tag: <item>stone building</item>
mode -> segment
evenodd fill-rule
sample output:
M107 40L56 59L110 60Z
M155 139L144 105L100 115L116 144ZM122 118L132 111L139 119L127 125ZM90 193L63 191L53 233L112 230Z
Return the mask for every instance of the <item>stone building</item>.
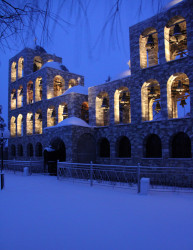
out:
M11 159L27 160L31 159L35 160L40 159L49 162L50 159L58 159L62 161L83 162L93 161L98 163L132 165L139 163L143 165L164 166L190 166L193 162L192 157L193 131L193 70L193 21L192 17L193 9L193 1L185 0L151 18L130 27L130 41L131 75L124 78L88 88L84 87L84 80L83 76L71 73L61 64L62 59L54 55L47 54L43 48L37 46L33 49L26 48L9 60L9 124L11 135L9 142L9 155Z

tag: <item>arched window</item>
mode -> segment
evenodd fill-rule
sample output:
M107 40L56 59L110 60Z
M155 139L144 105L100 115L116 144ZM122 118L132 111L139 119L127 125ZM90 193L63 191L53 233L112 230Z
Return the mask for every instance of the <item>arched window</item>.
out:
M68 118L68 107L66 103L63 103L59 105L58 110L58 123L62 121L67 118Z
M11 109L15 109L16 107L16 91L14 88L11 92Z
M23 136L23 118L22 114L19 114L17 118L17 136Z
M20 57L18 61L18 78L22 78L24 75L24 58L22 57Z
M42 112L39 108L35 114L35 133L38 134L42 134Z
M29 157L33 157L33 146L30 142L27 146L27 156Z
M29 81L27 85L27 104L32 104L33 102L33 82L31 81Z
M19 88L17 91L17 107L19 108L23 106L23 87L21 84Z
M11 147L11 155L12 157L16 157L16 146L12 144Z
M34 113L30 112L28 114L27 112L26 125L26 131L27 135L32 135L33 133L33 114Z
M158 36L157 32L155 28L147 28L140 36L139 40L140 54L140 64L141 68L144 68L156 65L158 64Z
M108 93L104 92L100 92L98 96L96 98L96 125L99 126L108 126L109 124L110 117L109 106L109 97Z
M89 123L89 109L88 102L83 102L81 106L81 119L88 123Z
M47 127L54 126L56 125L56 111L54 106L50 106L47 110Z
M42 94L43 84L42 77L38 77L35 82L35 101L41 101L42 99Z
M130 101L130 95L129 91L127 87L121 87L115 91L114 98L114 115L115 123L117 124L122 123L126 124L131 122L131 118Z
M186 22L186 21L183 17L179 16L175 16L168 22L164 29L165 47L165 53L166 61L169 61L184 57L188 55L187 42Z
M23 148L22 144L18 144L17 150L18 152L18 156L22 157L23 155Z
M11 137L15 137L16 135L16 119L13 115L11 118L10 125L10 131Z
M108 140L106 138L102 138L99 143L99 155L100 157L109 158L110 156L110 144Z
M172 139L170 147L171 147L171 157L174 158L190 158L192 157L191 150L191 141L188 135L183 132L180 132L176 134Z
M190 96L189 83L189 79L186 74L182 73L174 73L169 79L167 83L167 99L168 117L169 119L174 118L190 117Z
M117 142L117 156L120 158L127 158L131 157L131 145L129 140L126 136L122 136L124 137L119 138Z
M41 157L42 155L42 144L38 142L37 144L36 142L35 150L35 154L37 157Z
M69 88L73 87L77 85L78 85L78 84L77 80L73 79L70 79L69 82Z
M161 141L158 135L154 134L152 134L148 136L145 141L145 157L148 158L161 158L162 156L162 146Z
M59 75L58 75L54 77L53 86L54 93L54 97L58 96L64 93L65 83L63 77L62 77Z
M16 62L13 62L11 66L11 82L17 81L16 80L16 72L17 66Z
M65 144L61 138L57 137L55 138L53 138L51 142L51 146L55 151L55 159L59 160L61 162L66 161L66 148Z
M42 60L40 56L36 56L35 58L34 56L33 67L33 72L35 72L40 69L41 69L41 68L43 64Z
M161 112L160 91L160 86L159 84L156 80L152 79L151 79L146 82L143 85L141 89L141 99L142 117L142 121L145 121L158 120L162 119Z

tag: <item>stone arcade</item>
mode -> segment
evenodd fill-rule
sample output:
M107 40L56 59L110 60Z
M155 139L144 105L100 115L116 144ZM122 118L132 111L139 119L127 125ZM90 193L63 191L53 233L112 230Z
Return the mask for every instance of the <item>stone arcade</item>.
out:
M88 162L93 161L99 163L133 165L137 164L157 166L189 166L193 164L192 156L193 128L193 98L193 29L192 22L193 4L191 0L186 0L147 20L130 27L131 75L124 78L88 88L84 87L84 77L70 72L62 64L62 58L47 53L44 49L38 46L34 49L26 48L9 60L9 126L11 134L9 141L9 158L21 160L56 160L76 162Z

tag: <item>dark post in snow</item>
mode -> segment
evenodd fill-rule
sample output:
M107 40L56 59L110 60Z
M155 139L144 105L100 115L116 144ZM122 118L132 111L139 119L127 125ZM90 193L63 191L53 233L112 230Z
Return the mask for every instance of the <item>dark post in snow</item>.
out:
M137 182L138 188L137 186L138 192L139 194L140 192L140 163L138 163L137 172Z
M91 160L90 165L90 186L93 186L93 164Z

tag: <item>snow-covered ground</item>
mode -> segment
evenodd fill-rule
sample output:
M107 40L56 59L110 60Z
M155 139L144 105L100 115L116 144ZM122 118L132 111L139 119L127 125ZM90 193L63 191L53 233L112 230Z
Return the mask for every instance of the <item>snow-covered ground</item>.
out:
M182 250L193 249L193 193L152 192L145 196L136 194L136 191L100 186L93 186L65 181L58 181L56 177L36 175L26 177L21 175L16 175L8 173L5 176L5 189L0 192L0 250L28 250L33 249L40 250L96 250L131 250L140 249L157 250L161 249L166 250Z

